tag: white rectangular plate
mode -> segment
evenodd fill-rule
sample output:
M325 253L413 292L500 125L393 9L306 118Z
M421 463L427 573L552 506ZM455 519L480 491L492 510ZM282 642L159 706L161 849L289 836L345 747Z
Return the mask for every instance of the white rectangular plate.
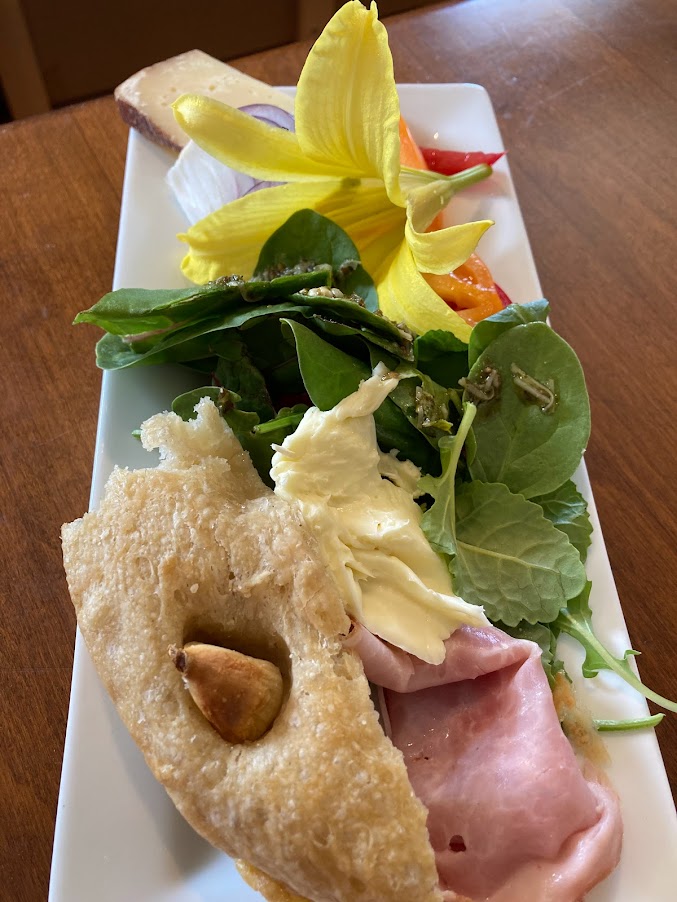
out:
M229 858L211 848L187 826L152 775L123 726L98 679L81 637L78 633L52 864L49 902L141 902L245 902L262 898L243 883ZM613 761L608 774L621 796L625 826L624 851L619 869L589 896L590 902L671 902L677 883L677 821L662 760L652 730L635 734L609 736L607 743ZM184 282L178 268L184 249L175 237L186 225L163 180L172 158L133 132L130 136L121 215L114 287L176 287ZM112 466L141 467L155 463L130 434L147 416L169 407L174 395L192 386L179 368L138 368L104 374L90 506L96 507ZM472 188L453 201L453 218L459 221L489 218L497 223L482 240L480 251L497 280L515 302L526 302L542 295L507 162L503 158L490 180ZM403 113L421 143L467 150L499 150L503 145L489 97L482 88L471 85L408 85L400 88ZM619 655L630 646L586 473L582 466L577 482L588 499L595 532L586 566L593 583L592 602L598 634ZM584 693L595 716L606 718L645 716L645 701L612 674L585 681ZM571 643L563 642L563 654L572 674L580 673L581 652Z

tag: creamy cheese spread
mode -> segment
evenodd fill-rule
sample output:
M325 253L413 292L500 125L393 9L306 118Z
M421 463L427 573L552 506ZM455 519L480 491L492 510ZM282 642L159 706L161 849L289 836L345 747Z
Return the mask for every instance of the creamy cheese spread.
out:
M381 366L355 392L328 411L310 408L294 433L286 438L273 457L271 473L277 494L289 502L298 504L342 593L348 614L376 635L430 663L441 663L444 658L444 641L460 625L486 626L488 622L481 607L467 603L454 594L449 571L441 557L432 549L420 527L421 510L414 500L420 470L413 464L379 452L373 414L397 384L398 378Z

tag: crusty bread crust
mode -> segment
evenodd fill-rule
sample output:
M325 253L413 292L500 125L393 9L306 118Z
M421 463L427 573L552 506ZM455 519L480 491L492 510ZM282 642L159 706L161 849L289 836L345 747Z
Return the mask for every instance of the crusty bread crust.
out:
M186 424L173 414L158 415L143 425L145 447L160 447L163 460L158 468L131 472L117 469L111 476L100 509L63 528L64 560L71 594L88 650L125 724L182 814L212 844L258 868L293 892L315 902L432 902L440 898L433 852L428 839L425 808L413 794L402 758L381 730L359 658L341 644L350 623L311 538L295 510L267 489L214 406L205 399L198 405L198 418ZM286 679L286 700L270 730L256 742L231 746L216 733L193 702L166 650L194 639L209 641L273 660Z
M236 864L237 870L248 885L258 892L269 902L309 902L309 900L294 893L286 886L272 879L268 875L244 861L238 860Z

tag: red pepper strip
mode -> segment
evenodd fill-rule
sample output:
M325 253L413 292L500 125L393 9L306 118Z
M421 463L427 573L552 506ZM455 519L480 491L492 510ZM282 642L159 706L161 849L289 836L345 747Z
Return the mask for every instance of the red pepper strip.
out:
M476 152L465 152L422 147L421 151L428 168L433 171L446 175L455 174L469 168L483 163L492 166L503 156L505 152L492 153Z
M504 290L496 283L494 283L494 288L500 299L504 307L509 306L512 302L510 298Z

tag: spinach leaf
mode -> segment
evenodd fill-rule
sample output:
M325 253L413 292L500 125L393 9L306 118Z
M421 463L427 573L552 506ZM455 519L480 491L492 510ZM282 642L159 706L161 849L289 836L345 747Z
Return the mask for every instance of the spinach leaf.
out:
M378 307L378 300L374 282L361 265L358 251L351 239L337 224L312 210L306 209L295 213L267 240L262 249L255 270L255 275L260 278L270 277L277 272L296 269L302 260L309 267L327 263L331 268L334 285L347 295L355 294L363 299L368 310L375 311Z
M591 543L592 526L587 510L587 503L570 479L558 488L546 495L534 497L532 501L540 505L546 518L555 526L566 534L572 544L578 551L583 562L586 558L588 548Z
M427 376L407 363L400 363L395 369L401 377L399 383L390 396L394 402L405 414L408 420L434 444L442 437L451 433L452 429L451 417L455 418L456 410L450 399L450 391L437 384Z
M549 305L545 298L521 304L510 304L502 310L476 324L471 333L468 349L468 359L469 367L473 367L482 352L497 338L506 331L517 325L526 324L532 322L546 322L549 311Z
M282 444L285 438L296 430L307 409L307 405L299 404L290 407L286 407L279 410L273 419L255 426L247 433L238 436L244 448L248 452L253 463L262 479L269 487L274 488L274 483L270 475L273 452L272 444Z
M530 623L554 621L567 600L579 594L585 584L585 571L578 553L565 536L545 519L540 508L520 495L512 494L505 485L476 482L460 485L456 493L456 553L453 563L455 591L468 602L484 605L488 618L515 627L522 619Z
M107 294L92 307L76 316L74 323L92 323L115 335L137 335L150 331L163 330L198 319L202 320L216 313L247 302L252 303L267 299L291 296L303 289L326 286L328 279L327 272L311 272L277 278L266 282L251 280L247 282L236 276L224 277L206 285L180 289L121 289Z
M356 391L362 381L371 375L371 369L368 364L347 354L325 341L308 328L292 320L284 321L291 330L296 344L299 366L305 387L314 405L321 410L328 410L348 395ZM395 449L426 472L438 472L439 460L436 452L426 439L407 419L390 398L387 398L374 414L378 443L384 451Z
M585 649L585 659L582 666L583 677L590 678L595 676L602 670L610 670L619 676L646 698L671 711L677 713L677 703L658 695L643 684L631 668L627 659L640 653L631 649L626 650L622 658L615 657L595 635L592 624L592 613L589 603L589 598L592 584L588 581L579 594L562 609L553 624L553 628L566 633L578 641Z
M157 365L167 363L186 363L215 356L215 348L220 336L216 335L212 319L194 325L176 329L168 333L151 347L143 351L137 350L138 346L126 340L121 336L107 333L96 344L96 364L104 370L120 369L134 366Z
M379 362L383 362L391 371L396 371L401 377L395 389L391 392L390 397L416 429L423 433L431 444L436 447L440 438L453 432L453 423L458 422L457 393L452 390L444 388L407 362L392 356L384 355L381 350L370 345L369 349L370 363L372 371Z
M579 463L590 433L590 409L583 373L577 357L569 345L544 323L537 322L513 327L496 338L475 362L465 383L464 399L478 403L478 413L473 426L478 449L470 468L472 478L491 483L503 483L513 492L529 498L552 492L570 478Z
M275 416L275 412L264 376L251 360L239 332L232 330L224 334L218 348L218 359L214 375L216 383L239 395L241 409L254 411L263 422Z
M269 473L273 454L272 444L279 444L296 429L307 409L306 405L300 404L290 408L283 408L270 420L260 424L257 413L237 408L242 400L237 393L211 386L190 391L177 397L172 404L172 410L185 420L195 419L196 414L194 408L200 399L206 396L212 400L250 457L262 480L273 489L275 487Z
M213 386L207 386L195 389L178 396L172 403L172 411L186 421L196 418L195 406L204 397L210 398L233 431L237 435L249 432L259 423L258 414L238 409L237 405L241 399L236 393Z
M341 339L360 338L379 349L376 353L384 357L383 352L399 360L411 360L413 356L410 345L381 334L363 326L359 326L326 318L318 315L309 323L315 331L320 331L333 338Z
M467 360L468 346L450 332L442 330L432 330L416 338L414 342L415 363L418 369L430 377L438 384L447 388L456 389L461 378L467 375L469 369Z

